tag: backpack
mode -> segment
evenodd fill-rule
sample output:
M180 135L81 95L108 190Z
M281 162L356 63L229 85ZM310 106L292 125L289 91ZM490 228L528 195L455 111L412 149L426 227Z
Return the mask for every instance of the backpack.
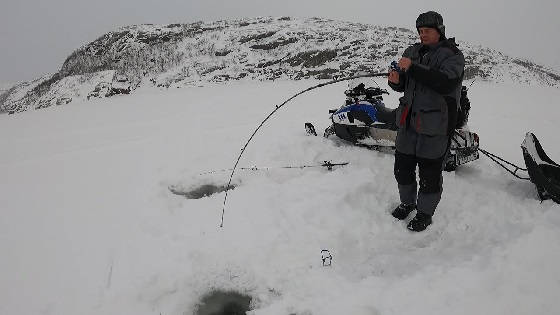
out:
M470 101L468 97L467 92L468 90L466 86L462 86L461 90L461 94L460 98L458 111L457 118L456 129L459 129L465 126L468 121L469 113L471 108Z

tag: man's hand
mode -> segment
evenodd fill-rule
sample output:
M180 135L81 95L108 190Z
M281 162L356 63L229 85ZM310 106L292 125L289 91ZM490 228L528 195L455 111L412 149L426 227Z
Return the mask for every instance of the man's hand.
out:
M392 69L389 73L388 77L388 81L394 84L399 84L400 80L400 77L398 72L393 70Z
M406 57L402 57L399 61L398 64L400 68L404 71L407 71L409 67L410 67L412 63L411 59Z

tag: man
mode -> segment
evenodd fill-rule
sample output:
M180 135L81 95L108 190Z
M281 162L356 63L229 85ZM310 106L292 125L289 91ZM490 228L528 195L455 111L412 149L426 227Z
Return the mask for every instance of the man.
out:
M445 28L442 17L438 12L430 11L419 15L416 21L416 26L421 42L407 48L398 63L400 71L390 70L388 81L391 88L398 92L404 92L404 96L400 98L400 104L396 111L396 123L399 129L397 133L394 172L398 187L401 204L391 213L396 219L405 220L413 210L417 210L416 216L409 222L407 229L418 232L425 230L432 222L432 217L441 198L443 181L442 172L452 133L455 126L464 70L464 57L452 38L448 40L445 36ZM419 189L417 192L416 171L417 164L419 169Z

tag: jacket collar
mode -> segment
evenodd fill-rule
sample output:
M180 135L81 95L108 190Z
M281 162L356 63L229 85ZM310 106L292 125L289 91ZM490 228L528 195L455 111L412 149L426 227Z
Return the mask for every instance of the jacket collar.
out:
M451 38L447 39L441 40L437 43L432 45L427 45L421 44L422 46L420 49L420 51L429 51L427 50L433 51L443 46L456 46L455 39L456 38Z

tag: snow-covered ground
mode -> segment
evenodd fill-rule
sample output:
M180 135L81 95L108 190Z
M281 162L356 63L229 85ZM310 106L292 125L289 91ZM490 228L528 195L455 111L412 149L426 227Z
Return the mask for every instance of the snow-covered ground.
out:
M329 171L322 169L272 169L268 171L238 171L233 181L239 186L229 193L223 227L219 229L224 193L196 200L170 194L168 185L192 187L206 183L226 184L229 172L199 175L206 171L232 167L243 144L262 119L286 98L318 81L239 82L195 88L160 90L141 88L133 95L69 104L0 118L0 314L191 314L202 296L214 289L235 290L253 296L253 314L555 314L560 286L560 206L550 201L539 203L533 184L514 178L484 157L445 176L444 195L432 224L426 232L413 234L388 213L398 203L392 156L305 134L303 124L311 120L320 131L329 124L327 110L338 106L343 100L344 82L302 95L281 109L253 139L239 165L269 167L347 161L351 164ZM520 144L526 131L534 131L552 160L560 161L560 148L557 144L560 89L504 84L476 83L471 90L470 128L480 134L482 147L523 166ZM320 253L326 248L333 255L332 266L323 268ZM394 107L398 97L396 92L385 98L388 106Z

